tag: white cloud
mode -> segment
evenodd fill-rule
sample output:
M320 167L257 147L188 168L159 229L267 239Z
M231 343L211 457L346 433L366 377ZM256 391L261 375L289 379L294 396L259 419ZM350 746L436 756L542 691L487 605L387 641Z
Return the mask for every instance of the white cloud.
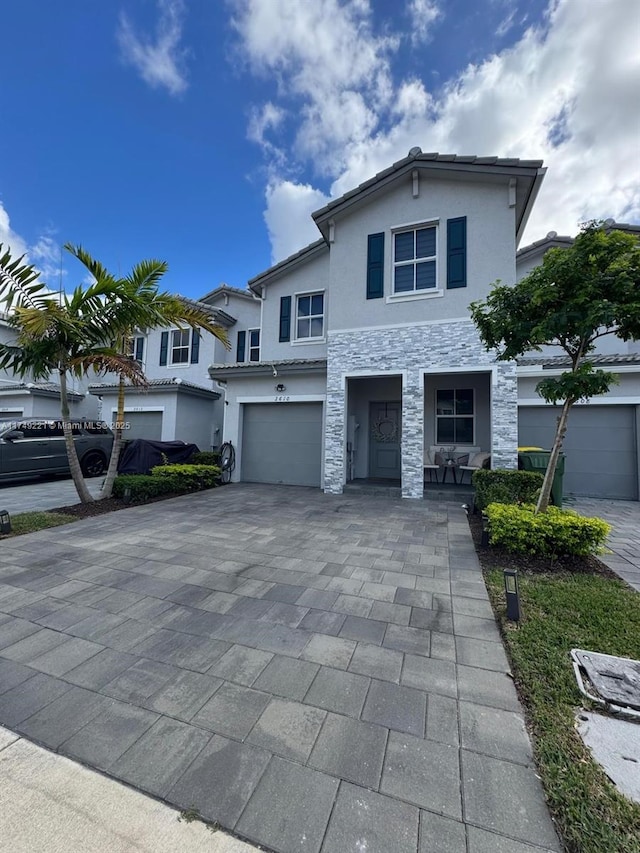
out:
M10 250L13 259L15 259L27 253L27 246L26 241L12 230L10 224L10 218L8 213L0 201L0 243L3 247L3 251Z
M5 250L9 249L14 260L24 255L26 263L30 263L38 270L43 281L56 285L59 280L61 261L61 250L60 245L55 239L55 232L50 228L46 230L32 246L26 240L12 229L8 212L0 201L0 242ZM62 269L62 275L66 277L66 270Z
M143 80L153 88L164 87L172 95L177 95L186 90L188 84L184 64L186 51L180 47L184 9L183 0L157 0L160 13L154 39L137 35L128 17L121 12L117 37L123 60L136 68Z
M411 40L414 45L427 42L432 38L432 25L441 17L442 13L436 1L434 0L409 0L408 7L411 26Z
M294 253L306 245L319 239L319 233L311 217L313 211L325 205L330 199L320 191L307 184L300 184L285 180L279 180L268 185L266 192L267 205L264 216L272 246L272 263L276 263Z
M368 0L339 4L334 0L301 5L291 0L233 0L237 12L235 24L254 70L273 78L278 86L273 108L296 104L290 115L299 116L294 155L330 180L330 197L336 197L402 157L416 144L426 151L544 159L548 172L524 238L527 243L552 230L572 234L584 219L613 217L619 221L640 221L640 153L638 141L637 93L640 89L640 55L636 49L640 12L637 0L610 0L594 15L589 5L566 0L550 0L543 26L528 29L517 43L475 65L470 65L435 97L424 80L392 75L396 38L374 34ZM315 240L318 231L298 230L295 222L305 206L302 200L325 195L308 184L295 184L287 174L278 176L270 173L266 216L276 260L302 245L302 239ZM301 237L299 245L292 245L293 235Z
M279 97L290 99L300 117L295 149L300 158L313 157L317 170L331 176L336 167L345 163L345 148L353 140L360 142L368 138L377 128L379 111L390 101L393 91L388 57L398 48L398 37L373 35L370 0L353 0L344 4L334 0L316 0L312 3L301 3L297 0L230 0L235 12L233 24L242 41L242 51L254 72L275 79Z

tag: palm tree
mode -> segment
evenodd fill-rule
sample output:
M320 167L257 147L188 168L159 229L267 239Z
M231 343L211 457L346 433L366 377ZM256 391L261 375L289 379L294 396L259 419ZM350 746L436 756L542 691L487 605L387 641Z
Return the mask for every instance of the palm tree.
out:
M67 387L67 376L83 377L91 369L97 372L116 371L138 385L145 381L140 365L122 354L113 344L131 323L136 309L118 281L107 275L85 289L78 287L71 294L51 292L39 279L39 272L21 257L15 260L0 244L0 298L9 314L9 323L17 332L16 345L0 344L0 369L10 369L19 377L48 378L53 374L59 378L62 423L70 470L81 503L94 501L83 478L72 434Z
M116 280L119 287L119 300L133 307L129 314L130 324L123 330L119 323L120 301L111 306L114 312L114 329L120 330L113 346L125 357L127 350L127 341L136 328L149 329L170 325L187 326L198 332L202 330L209 332L222 342L226 348L230 347L226 331L212 320L210 312L182 298L158 290L158 284L167 269L166 263L154 260L147 260L135 265L128 276ZM107 498L111 496L121 450L124 415L126 380L131 378L128 372L117 367L115 371L119 377L118 402L113 446L106 477L99 498ZM82 247L66 244L65 248L80 261L97 282L114 280L101 263L90 256Z

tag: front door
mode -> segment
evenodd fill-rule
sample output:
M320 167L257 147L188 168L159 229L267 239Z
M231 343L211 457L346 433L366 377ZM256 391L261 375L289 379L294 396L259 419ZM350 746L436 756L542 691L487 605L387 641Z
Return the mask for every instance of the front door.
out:
M401 404L397 402L379 403L370 403L369 434L369 477L374 478L379 478L400 480L401 476Z

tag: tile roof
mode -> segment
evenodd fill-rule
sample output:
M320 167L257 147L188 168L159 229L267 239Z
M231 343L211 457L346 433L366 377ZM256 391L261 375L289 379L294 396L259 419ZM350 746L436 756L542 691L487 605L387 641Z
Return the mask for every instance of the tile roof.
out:
M495 167L508 169L521 168L539 169L543 167L543 160L527 160L515 158L502 158L494 156L479 157L475 155L464 155L440 154L436 152L424 153L418 148L412 148L407 157L401 159L351 190L311 214L314 220L321 218L331 211L345 202L411 163L422 164L437 163L481 167Z
M218 391L175 377L169 377L162 379L150 379L144 386L134 386L126 384L127 391L135 391L143 393L151 387L160 389L165 388L184 388L218 395ZM108 383L93 383L89 385L89 390L94 394L104 391L117 391L120 383L114 382Z
M17 382L10 384L0 384L0 392L7 391L25 391L46 393L59 395L61 391L60 385L52 382L40 381L36 382ZM82 398L85 394L72 390L68 390L68 396L74 398Z
M593 354L586 359L595 365L613 365L640 364L640 351L639 353L621 354ZM570 366L571 362L567 356L563 355L556 356L538 356L524 357L517 359L518 366L540 366L552 369L559 367Z

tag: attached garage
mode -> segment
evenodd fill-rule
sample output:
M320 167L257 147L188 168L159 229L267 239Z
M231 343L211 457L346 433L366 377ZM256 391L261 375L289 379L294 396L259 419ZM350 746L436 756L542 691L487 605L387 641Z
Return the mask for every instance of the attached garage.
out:
M563 448L566 458L564 485L564 494L614 499L638 500L638 440L636 422L636 407L632 405L592 405L576 406L571 410ZM543 407L520 407L519 412L519 446L539 446L546 449L551 447L555 433L559 410Z
M129 412L125 410L125 424L129 424L129 428L124 430L123 437L127 440L139 439L156 440L162 440L162 421L163 415L162 411Z
M322 437L322 402L300 403L248 403L243 405L243 422L241 476L241 481L321 487Z

